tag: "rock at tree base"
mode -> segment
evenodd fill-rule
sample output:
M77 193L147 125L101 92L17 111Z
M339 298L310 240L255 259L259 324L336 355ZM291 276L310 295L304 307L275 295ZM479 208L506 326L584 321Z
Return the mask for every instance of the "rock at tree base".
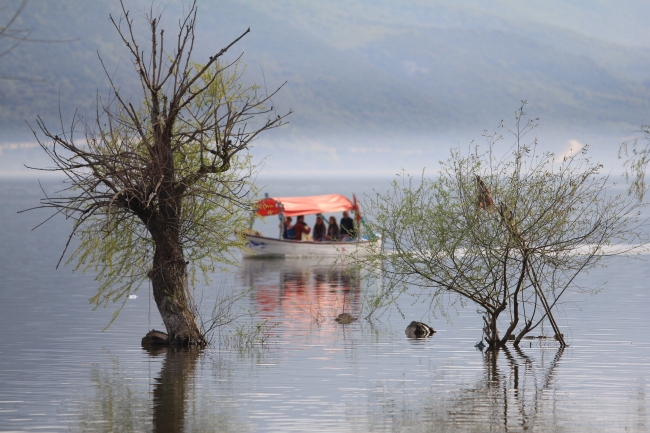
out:
M406 329L405 332L408 338L424 338L428 337L432 335L436 332L432 327L421 322L412 321Z
M357 318L348 313L342 313L336 318L335 319L338 323L343 324L349 324L357 320Z
M155 330L151 330L151 331L147 333L145 337L143 337L141 343L143 347L152 346L165 346L169 345L169 339L167 334L163 332Z

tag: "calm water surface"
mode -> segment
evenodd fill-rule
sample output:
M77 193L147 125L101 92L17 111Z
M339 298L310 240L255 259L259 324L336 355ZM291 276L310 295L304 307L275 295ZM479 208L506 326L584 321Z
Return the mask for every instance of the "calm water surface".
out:
M372 323L362 321L340 326L332 318L343 311L358 312L369 289L344 272L312 260L246 260L234 271L217 275L210 287L204 289L203 305L209 308L217 292L245 293L238 305L255 313L252 321L266 321L274 326L266 331L267 345L247 348L217 343L203 351L163 349L151 352L141 349L140 338L151 328L164 329L145 287L127 302L117 321L103 333L113 309L92 311L88 301L96 289L92 275L72 274L69 266L54 270L70 224L57 219L34 232L29 230L45 216L37 213L16 214L16 210L32 206L39 199L37 182L0 179L0 330L0 432L180 432L312 431L329 432L402 431L648 431L650 355L648 284L650 268L646 262L620 258L609 261L609 266L582 278L581 285L592 288L608 282L597 296L572 294L560 313L560 324L571 346L561 351L554 342L535 342L495 353L482 353L473 347L480 338L481 320L474 307L448 309L449 319L429 315L426 306L407 297ZM270 182L271 194L294 195L341 192L349 195L352 184L357 193L367 191L379 181L328 182ZM433 338L422 341L407 340L403 330L411 320L424 320L438 330ZM233 330L224 328L216 339L228 340ZM274 234L274 220L260 229Z

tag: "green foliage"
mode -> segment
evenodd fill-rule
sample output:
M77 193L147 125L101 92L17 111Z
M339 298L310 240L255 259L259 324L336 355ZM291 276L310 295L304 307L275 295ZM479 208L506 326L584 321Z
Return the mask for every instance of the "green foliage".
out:
M279 322L271 322L268 318L261 321L248 323L238 324L230 334L224 337L222 343L227 347L241 349L249 349L258 346L264 346L268 345L272 336L271 332L275 327L279 326Z
M619 149L619 158L626 158L624 162L625 171L624 174L626 181L630 182L629 193L635 195L639 200L643 200L647 187L645 179L648 163L650 163L650 125L642 125L639 131L640 136L633 138L622 143Z
M381 269L386 293L401 293L408 287L420 287L435 306L442 308L441 298L446 295L461 301L471 301L495 318L508 306L512 323L517 323L519 302L522 306L525 323L532 322L522 331L529 332L534 320L552 319L551 310L565 291L572 286L577 275L599 264L601 259L609 255L629 253L646 241L640 229L641 204L613 190L607 176L600 173L602 167L587 157L588 148L558 161L553 153L538 153L536 139L525 145L521 139L536 126L535 121L522 124L525 113L519 110L516 129L511 131L516 142L504 150L501 146L503 138L501 134L486 135L487 147L476 146L464 155L460 149L453 149L450 158L441 164L438 176L415 178L403 173L388 192L367 198L364 208L370 230L383 235L384 248L359 263L370 269Z
M279 89L272 93L258 92L259 87L241 85L238 61L223 65L224 54L251 30L246 30L222 49L214 53L204 65L192 61L198 8L195 0L185 10L175 42L166 42L161 24L162 13L156 14L152 8L143 16L149 36L143 45L124 2L120 0L120 17L110 15L109 19L130 57L142 89L139 103L133 102L132 93L122 88L118 79L102 61L111 89L108 98L97 97L96 112L89 118L80 114L74 116L68 129L62 125L59 134L50 130L43 119L37 118L37 124L46 140L33 131L40 146L54 165L46 170L65 173L70 185L56 197L46 195L41 201L41 208L51 208L76 222L70 237L78 236L81 241L69 260L77 263L76 269L97 271L98 293L90 300L96 307L126 300L149 277L156 303L172 343L176 345L206 345L208 341L198 325L191 289L200 281L209 282L209 275L219 267L235 263L232 250L244 246L247 217L257 194L252 181L256 169L248 152L253 141L264 131L281 126L291 111L283 115L266 106Z
M202 80L203 84L209 84L208 88L197 97L195 104L198 108L216 102L223 104L235 103L246 99L248 95L260 89L260 86L255 84L249 85L245 85L242 81L243 75L245 71L245 66L240 71L241 61L237 60L232 65L223 65L219 62L215 62L210 69L206 70L202 76ZM205 65L195 62L193 65L196 72L200 71ZM227 68L229 73L225 74L223 72ZM199 87L195 85L195 89Z
M189 287L210 283L209 275L220 268L236 265L237 261L234 251L244 247L245 239L237 234L247 231L253 202L258 193L250 177L255 170L250 155L237 155L231 157L228 169L217 173L207 173L182 185L186 192L181 196L180 239L185 258L188 262ZM97 272L98 292L89 300L97 307L116 302L123 304L146 281L153 261L154 243L145 224L132 210L115 205L96 208L93 216L78 223L74 231L80 242L67 263L76 263L75 270ZM134 141L126 121L121 124L114 122L109 132L88 141L84 150L95 155L119 155L109 169L113 173L133 171L134 167L147 167L149 155L146 142ZM235 104L256 90L256 86L246 87L237 82L241 75L236 66L226 74L218 63L201 78L205 84L212 82L207 92L202 93L194 102L196 110L214 109L215 105ZM180 123L174 134L182 144L173 148L175 176L178 182L198 172L204 164L202 146L206 140L216 141L215 135L203 134L200 139L191 141L181 138L200 127L189 120ZM120 183L120 178L102 171L105 167L97 166L97 179L111 176L113 182ZM160 206L159 197L151 193L149 207L155 209ZM120 191L128 191L132 179L118 186ZM141 112L146 114L150 111L146 100ZM149 134L153 133L150 121L146 126ZM203 66L195 64L195 70ZM214 80L215 73L220 75Z
M218 266L234 265L238 262L232 251L243 247L246 241L235 232L244 232L248 227L250 211L245 202L229 200L233 183L239 179L241 173L252 169L249 157L236 159L230 171L217 175L210 175L196 184L197 192L210 191L210 197L192 193L186 197L182 206L183 213L181 237L185 255L189 262L190 285L194 286L199 282L208 284L209 274L215 272ZM96 280L100 283L97 294L90 301L96 306L106 306L111 302L123 302L145 282L152 263L154 250L153 242L144 224L132 213L112 208L113 215L109 215L107 208L75 229L80 242L73 254L68 258L68 263L76 262L76 269L97 271ZM254 184L250 183L243 186L250 189L251 201L256 195Z

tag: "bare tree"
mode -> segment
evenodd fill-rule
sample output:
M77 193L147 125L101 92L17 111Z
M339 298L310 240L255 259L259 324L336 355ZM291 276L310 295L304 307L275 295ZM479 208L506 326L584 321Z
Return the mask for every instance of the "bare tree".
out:
M260 133L282 125L289 112L277 116L271 100L274 93L262 93L258 87L241 85L237 62L226 64L223 55L248 33L249 29L223 48L217 51L203 64L193 61L197 5L192 2L187 13L179 21L178 33L169 46L160 27L161 15L145 14L150 37L147 50L137 39L132 16L121 1L123 15L118 19L110 18L129 53L142 90L141 100L133 103L107 71L113 93L107 101L99 100L96 115L89 121L76 114L68 130L61 125L61 133L53 133L41 119L37 121L40 133L33 132L41 146L54 163L54 167L40 169L63 172L69 184L56 196L46 194L39 207L51 208L75 220L70 239L77 236L81 243L69 260L77 260L77 267L97 269L100 288L92 301L97 305L125 299L147 278L151 281L154 297L172 345L203 345L208 342L197 325L192 306L190 287L201 270L205 276L215 269L215 263L227 260L230 249L243 246L243 240L232 232L246 228L245 213L249 212L254 198L250 192L252 168L245 152Z
M558 161L553 153L539 153L536 138L526 143L523 138L533 130L537 119L526 121L523 104L516 115L516 126L511 131L515 143L502 153L498 147L502 142L502 134L487 135L487 149L481 153L478 146L465 155L456 148L448 161L442 164L437 178L415 180L407 175L385 194L379 194L366 200L364 210L369 231L383 234L384 249L373 246L370 257L356 262L369 270L380 269L385 286L382 293L388 300L409 288L418 287L433 304L442 308L441 299L447 296L476 304L484 315L484 337L490 347L504 346L510 338L517 345L523 337L546 320L553 328L555 337L563 346L565 342L553 313L565 291L576 287L576 278L580 273L596 266L608 255L629 253L645 241L640 227L641 203L612 191L607 176L600 174L602 166L586 157L586 150ZM501 335L497 326L503 312L510 313L505 332Z

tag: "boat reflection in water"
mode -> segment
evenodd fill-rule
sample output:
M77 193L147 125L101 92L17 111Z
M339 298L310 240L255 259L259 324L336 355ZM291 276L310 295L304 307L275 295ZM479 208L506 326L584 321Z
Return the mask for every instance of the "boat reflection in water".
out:
M260 316L267 319L277 319L305 322L318 322L328 319L332 319L341 313L348 312L356 316L361 312L362 284L359 271L349 269L341 265L335 265L334 259L323 258L315 259L251 259L243 259L240 269L243 280L243 285L252 289Z

